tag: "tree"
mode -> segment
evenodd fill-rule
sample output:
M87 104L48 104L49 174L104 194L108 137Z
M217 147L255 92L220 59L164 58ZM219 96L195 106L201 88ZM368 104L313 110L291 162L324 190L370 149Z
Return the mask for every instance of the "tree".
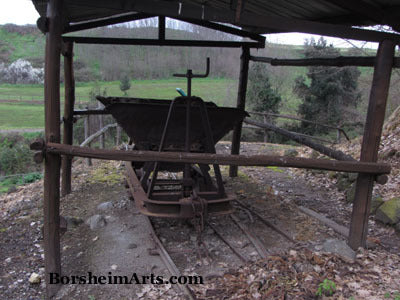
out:
M125 94L123 95L127 96L127 92L131 87L131 85L130 80L126 74L121 78L120 83L120 90Z
M281 102L281 98L275 90L271 86L269 79L267 68L264 64L258 64L256 63L251 66L249 74L249 80L247 98L251 109L257 112L262 112L279 113L279 107Z
M361 98L361 94L358 89L358 79L360 75L360 71L355 67L343 67L309 66L307 74L307 79L302 76L298 77L295 81L294 92L301 98L302 102L298 110L299 114L305 119L331 125L340 125L346 118L346 108L356 107ZM329 57L336 57L340 55L340 51L331 45L327 45L327 41L321 37L316 43L314 39L306 41L304 48L304 58ZM302 123L300 130L306 134L326 133L327 128L317 127L312 124Z

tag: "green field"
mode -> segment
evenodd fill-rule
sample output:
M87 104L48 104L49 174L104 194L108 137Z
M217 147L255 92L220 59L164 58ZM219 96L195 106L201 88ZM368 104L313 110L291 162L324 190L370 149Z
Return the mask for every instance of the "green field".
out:
M0 100L19 100L12 103L0 103L0 130L11 129L38 128L42 128L44 123L44 106L35 101L43 101L43 85L22 85L2 84L0 87ZM192 86L192 94L201 97L207 101L212 101L219 105L228 106L235 106L237 93L237 81L230 79L194 79ZM186 79L169 79L167 80L144 80L131 82L131 88L128 92L128 96L135 97L166 99L171 99L179 95L174 88L179 87L186 91ZM92 82L90 83L79 83L76 87L76 98L77 104L83 106L90 101L89 98L90 91L94 89L102 91L106 90L107 95L112 96L124 96L119 87L119 82ZM64 87L62 84L61 91L61 101L63 101Z

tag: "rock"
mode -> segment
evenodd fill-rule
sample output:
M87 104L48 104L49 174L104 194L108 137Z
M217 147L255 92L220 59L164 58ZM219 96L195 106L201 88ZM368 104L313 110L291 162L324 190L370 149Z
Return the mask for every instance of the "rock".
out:
M294 149L288 149L284 151L284 156L294 157L298 156L299 152Z
M69 216L65 216L64 218L67 223L67 226L72 227L76 227L83 223L84 221L83 219Z
M106 220L103 215L93 215L93 216L89 218L86 222L87 225L89 225L91 230L95 230L103 227L106 226Z
M29 280L29 282L32 284L39 284L41 281L40 275L34 272L30 275Z
M347 189L346 194L346 201L349 203L353 203L355 198L355 196L356 184L354 183Z
M340 240L336 239L329 239L324 242L322 249L324 252L328 252L333 253L338 255L344 259L353 262L355 259L356 255L355 251L350 248L345 241Z
M11 256L10 258L9 256L6 260L5 258L5 263L10 263L12 260Z
M371 214L375 214L377 210L384 202L382 196L378 195L372 195L371 206L371 211L370 209Z
M356 181L358 177L358 173L348 173L347 176L350 182L354 182Z
M105 219L107 223L111 223L116 221L118 219L112 216L107 215L106 217L105 215Z
M17 189L15 185L13 185L9 187L7 191L8 194L13 193L17 191Z
M344 191L350 188L351 184L350 180L346 177L342 175L338 177L336 184L339 191Z
M113 206L112 202L108 201L109 202L104 202L98 205L97 208L97 209L101 211L105 211L109 210L113 208Z
M396 198L389 199L391 200L385 202L377 209L376 213L375 218L385 224L389 224L393 225L399 222L400 222L400 198L396 196Z
M133 243L131 243L128 245L128 249L133 249L137 248L137 244Z

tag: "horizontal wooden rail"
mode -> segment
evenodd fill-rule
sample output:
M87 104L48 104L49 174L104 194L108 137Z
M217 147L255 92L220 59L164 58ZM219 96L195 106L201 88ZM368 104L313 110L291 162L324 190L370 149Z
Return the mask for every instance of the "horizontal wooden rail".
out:
M110 112L105 109L85 109L81 110L74 110L73 114L76 115L97 115L110 114Z
M379 163L370 163L354 161L342 161L323 159L315 159L295 157L260 155L249 156L245 155L237 155L198 153L166 152L144 151L133 150L131 151L97 149L52 143L45 144L43 140L38 140L31 144L31 149L36 150L44 150L48 153L72 156L86 157L97 159L125 161L138 161L142 162L151 161L183 163L215 164L226 165L251 166L274 166L313 169L328 170L342 172L352 172L374 174L386 174L390 173L391 168L389 164Z
M368 57L352 56L346 57L342 56L329 58L319 58L297 59L279 59L268 57L249 56L251 61L267 63L273 66L334 66L339 67L352 66L369 67L373 67L375 62L375 56ZM393 58L393 68L400 68L400 58Z

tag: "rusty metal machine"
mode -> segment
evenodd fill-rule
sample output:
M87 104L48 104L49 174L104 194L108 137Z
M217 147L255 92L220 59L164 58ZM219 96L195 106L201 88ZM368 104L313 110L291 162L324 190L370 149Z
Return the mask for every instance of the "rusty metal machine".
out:
M237 122L241 122L247 113L234 108L216 106L213 102L205 102L199 97L191 96L191 82L192 78L209 76L209 62L207 58L207 70L205 74L197 75L188 70L186 74L173 74L179 77L186 77L188 95L178 97L173 100L145 99L141 98L103 97L97 98L132 140L134 149L155 151L154 161L144 162L133 162L127 166L128 182L138 209L144 214L151 216L181 218L192 218L198 216L202 217L208 213L215 214L226 214L232 211L231 201L233 196L225 191L219 165L213 165L213 177L210 173L210 166L202 164L195 165L191 164L157 162L157 152L165 151L207 153L215 153L215 144L233 128Z

